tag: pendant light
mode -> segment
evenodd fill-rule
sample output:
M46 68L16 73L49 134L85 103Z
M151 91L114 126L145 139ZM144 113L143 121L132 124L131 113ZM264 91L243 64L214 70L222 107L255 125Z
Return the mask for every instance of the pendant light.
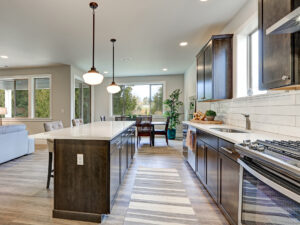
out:
M111 39L111 41L113 45L113 79L112 83L108 86L107 87L107 91L112 94L118 93L121 89L120 86L117 85L114 80L114 44L116 41L116 39Z
M102 83L104 76L97 71L94 65L95 47L95 10L98 6L99 5L95 2L91 2L89 5L90 7L93 11L93 43L92 60L92 67L88 72L83 75L84 82L90 85L97 85L101 83Z

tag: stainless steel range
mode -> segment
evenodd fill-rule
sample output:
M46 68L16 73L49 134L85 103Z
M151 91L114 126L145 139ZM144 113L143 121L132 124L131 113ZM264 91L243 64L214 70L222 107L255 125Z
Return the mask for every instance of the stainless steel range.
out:
M244 224L248 225L258 224L262 225L267 224L300 224L300 141L293 141L259 140L252 142L246 139L243 143L235 145L236 150L240 153L241 157L238 161L241 166L241 179L240 192L242 197L240 200L240 213L239 217L240 224Z

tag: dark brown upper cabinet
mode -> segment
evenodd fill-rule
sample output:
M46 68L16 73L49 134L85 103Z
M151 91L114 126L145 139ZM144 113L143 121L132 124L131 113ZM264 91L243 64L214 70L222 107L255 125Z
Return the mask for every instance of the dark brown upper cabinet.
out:
M260 42L259 67L259 86L261 90L268 89L279 88L292 85L300 85L299 58L300 54L299 53L300 46L299 32L292 34L266 34L267 29L300 5L300 0L259 0L259 36Z
M228 99L232 98L232 40L233 34L227 34L225 35L216 35L212 36L208 42L201 50L197 56L197 97L198 101L206 101L224 99Z

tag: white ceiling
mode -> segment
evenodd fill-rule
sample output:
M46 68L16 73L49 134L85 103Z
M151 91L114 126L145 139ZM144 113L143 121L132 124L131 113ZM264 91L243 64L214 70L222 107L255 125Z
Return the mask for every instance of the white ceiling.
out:
M96 12L96 67L100 72L107 71L111 72L112 56L110 38L116 38L116 76L173 74L181 74L188 68L196 54L207 39L209 35L219 32L248 0L209 0L205 3L198 0L103 0L98 2L99 6ZM90 1L86 0L0 0L0 55L8 55L8 59L0 59L0 66L19 67L35 66L57 64L72 64L85 71L91 68L92 24L92 12L88 5ZM180 41L186 41L190 44L186 47L179 47ZM161 68L168 68L168 72L163 72Z

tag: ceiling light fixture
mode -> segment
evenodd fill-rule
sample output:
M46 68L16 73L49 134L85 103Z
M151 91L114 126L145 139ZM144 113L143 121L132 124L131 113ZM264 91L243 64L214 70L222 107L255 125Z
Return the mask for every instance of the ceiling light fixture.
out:
M297 22L300 22L300 16L298 16L297 20L296 18Z
M116 41L116 39L111 39L111 40L113 47L113 65L112 69L113 79L112 83L108 86L107 87L107 91L112 94L118 93L121 89L120 86L117 85L114 80L114 57L115 59L114 54L114 44Z
M1 55L0 57L3 59L8 59L8 56L4 55Z
M183 47L188 45L188 42L181 42L179 45Z
M104 74L108 74L109 72L108 71L104 71Z
M161 69L164 71L168 71L168 69L166 68Z
M95 47L95 10L98 6L99 5L95 2L92 2L88 5L90 5L90 7L93 11L93 43L92 60L92 66L91 70L84 74L83 76L84 82L90 85L97 85L101 83L102 83L104 76L97 71L94 65Z
M207 2L209 0L199 0L202 2Z

